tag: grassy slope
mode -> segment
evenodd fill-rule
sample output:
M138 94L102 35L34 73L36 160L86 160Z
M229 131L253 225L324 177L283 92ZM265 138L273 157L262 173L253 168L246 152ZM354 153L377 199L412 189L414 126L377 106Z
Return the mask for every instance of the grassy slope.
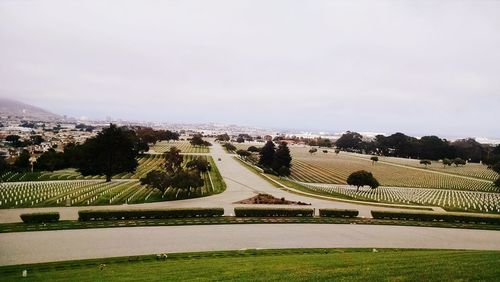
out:
M461 176L456 173L448 174L447 172L452 169L435 172L429 169L424 169L421 167L396 164L392 162L379 162L373 166L367 155L356 155L342 152L338 155L329 153L330 154L317 153L313 155L309 154L306 148L291 147L293 159L292 166L292 178L299 181L308 182L344 184L349 174L358 170L366 170L372 172L383 186L433 188L463 190L483 191L490 192L499 190L494 188L491 182L485 179L471 178L469 174L474 172L465 173ZM474 171L473 167L477 169L479 174L486 173L492 173L485 166L473 165L469 166L461 167L461 169Z
M420 250L381 250L377 252L356 249L346 250L318 250L297 249L293 250L267 250L239 252L225 252L171 255L165 260L153 260L134 262L114 262L104 259L84 263L72 262L53 264L33 270L29 267L11 267L0 268L3 281L12 281L21 279L21 269L29 269L29 276L22 281L164 281L168 280L185 281L219 281L223 280L244 281L349 281L355 280L372 281L446 281L455 280L466 281L470 280L497 281L500 276L500 252L488 251L442 251ZM108 264L104 270L99 270L99 262ZM11 273L4 272L10 268Z

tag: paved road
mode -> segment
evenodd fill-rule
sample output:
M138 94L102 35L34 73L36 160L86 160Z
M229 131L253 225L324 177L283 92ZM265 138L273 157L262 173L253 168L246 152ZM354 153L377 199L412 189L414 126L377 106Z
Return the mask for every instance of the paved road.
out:
M359 225L297 224L276 225L268 224L252 224L250 225L216 225L194 226L114 228L10 233L0 234L0 265L6 265L107 257L164 253L221 250L236 250L248 248L396 248L461 249L488 250L500 250L500 231L467 230L436 228L392 226Z
M278 189L266 181L243 166L222 148L220 144L214 142L210 154L214 159L227 185L226 191L220 194L207 197L192 199L173 201L142 204L128 205L127 208L157 208L174 207L178 208L183 207L224 207L226 216L232 214L234 206L239 206L232 203L255 196L258 193L267 193L279 198L283 197L289 200L311 203L313 208L327 208L356 209L360 211L360 216L365 217L371 217L370 211L373 209L381 210L392 209L378 206L372 206L318 199L294 194ZM0 209L0 223L17 222L21 221L19 215L23 213L50 211L58 211L61 216L61 220L76 220L78 217L78 210L85 209L89 209L89 207L54 207L52 208L33 208L11 209ZM94 208L116 209L120 209L124 207L123 205L112 205L110 206L100 206ZM220 157L221 161L217 161Z

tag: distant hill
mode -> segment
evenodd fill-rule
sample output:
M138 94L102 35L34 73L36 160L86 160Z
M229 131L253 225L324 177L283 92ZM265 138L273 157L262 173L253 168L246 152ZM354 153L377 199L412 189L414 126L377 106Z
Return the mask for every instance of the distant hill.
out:
M0 97L0 116L3 117L20 118L28 120L53 121L59 120L63 119L63 117L38 107L24 103L14 100Z

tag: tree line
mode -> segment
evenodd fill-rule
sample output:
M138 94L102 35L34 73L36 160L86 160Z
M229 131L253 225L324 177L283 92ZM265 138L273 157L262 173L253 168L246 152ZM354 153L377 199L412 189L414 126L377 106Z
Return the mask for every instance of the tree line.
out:
M407 158L436 160L461 158L470 162L485 162L492 154L493 147L487 145L483 145L471 138L457 140L453 142L434 136L424 136L419 139L414 137L408 136L402 133L396 133L389 136L378 135L372 140L364 140L362 135L356 132L348 132L344 134L335 142L335 146L342 150L369 154Z

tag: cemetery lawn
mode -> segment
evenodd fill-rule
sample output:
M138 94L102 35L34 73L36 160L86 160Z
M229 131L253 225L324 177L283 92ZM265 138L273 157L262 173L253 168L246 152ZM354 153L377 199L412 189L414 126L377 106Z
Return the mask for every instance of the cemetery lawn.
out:
M102 259L42 264L27 266L10 266L0 267L0 275L3 281L130 281L219 281L223 280L240 281L357 281L445 281L455 280L466 281L472 280L497 281L500 276L500 252L496 251L407 250L379 249L375 252L371 249L284 249L280 250L256 250L171 254L165 259L158 259L154 256ZM28 277L21 278L22 269L28 269ZM100 264L107 264L101 271Z

